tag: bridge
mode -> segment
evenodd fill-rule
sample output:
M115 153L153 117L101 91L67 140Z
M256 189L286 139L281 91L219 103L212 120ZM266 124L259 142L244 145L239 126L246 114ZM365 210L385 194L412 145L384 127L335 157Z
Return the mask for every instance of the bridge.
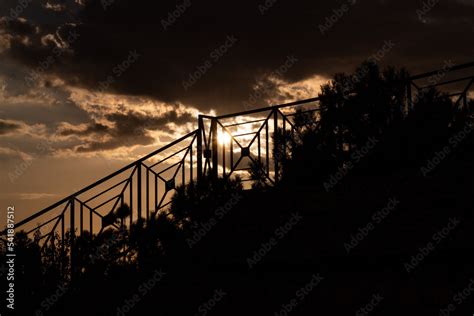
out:
M37 241L43 252L48 245L59 243L67 265L74 271L75 262L74 245L76 238L87 232L92 236L101 232L108 227L119 229L129 229L134 221L141 219L147 219L164 210L170 205L172 195L178 186L198 181L205 175L216 177L226 177L241 176L244 182L251 183L252 179L248 177L249 162L259 162L263 173L270 184L276 184L280 179L280 169L278 159L274 159L273 152L279 146L272 135L278 131L289 137L297 137L298 131L295 127L294 118L303 113L313 113L317 121L321 114L320 97L290 103L248 110L243 112L218 116L199 115L197 123L197 129L157 150L84 188L37 212L16 224L16 231L24 231L28 237ZM406 93L404 112L406 116L412 109L418 95L431 88L437 88L448 93L458 111L472 111L468 105L473 96L474 62L433 71L411 77L404 85L403 89ZM118 223L109 221L107 216L125 205L129 205L130 212L127 222L123 219ZM2 242L6 241L7 229L0 233Z

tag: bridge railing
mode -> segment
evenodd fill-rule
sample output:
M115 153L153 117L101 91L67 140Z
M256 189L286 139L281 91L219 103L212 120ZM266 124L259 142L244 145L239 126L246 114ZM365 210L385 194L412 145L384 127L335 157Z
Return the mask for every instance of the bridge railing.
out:
M195 167L195 157L197 150L197 130L188 134L109 175L48 207L17 223L15 228L16 232L23 231L30 238L39 243L42 252L49 246L53 246L59 242L60 251L64 257L68 258L67 263L73 265L74 260L73 245L76 237L83 236L87 231L90 236L101 232L106 228L112 228L121 229L128 228L139 218L146 219L168 206L173 191L176 187L194 180L198 176ZM116 214L123 210L125 204L129 212L123 216ZM1 235L6 235L6 229Z
M294 133L293 117L298 109L305 108L307 112L319 112L319 99L315 98L286 104L215 117L200 115L198 121L198 129L128 165L17 223L15 232L24 231L29 238L37 241L43 252L49 246L59 245L62 257L66 258L64 265L74 268L74 241L86 233L92 237L107 228L119 229L129 229L134 221L141 219L147 219L169 206L173 193L178 186L192 182L207 174L213 176L229 177L237 175L244 177L243 182L252 181L247 176L250 161L260 161L270 182L275 184L278 180L278 159L273 159L273 152L276 145L272 136L277 131L284 133ZM4 242L5 230L0 235Z
M243 182L253 181L248 175L252 164L257 162L269 182L273 184L278 182L280 170L279 159L275 159L277 153L275 149L280 145L285 147L287 143L278 144L274 135L278 133L284 136L294 136L297 131L294 121L295 115L305 113L314 113L313 117L317 120L319 119L319 97L276 106L246 111L241 113L225 115L214 117L203 115L199 116L199 129L202 133L203 152L198 156L198 166L202 166L201 174L209 172L215 177L228 177L234 175L240 175ZM286 152L286 148L281 149Z
M453 100L455 108L466 113L472 114L473 109L469 107L469 101L474 93L474 62L457 65L446 64L444 68L417 75L411 77L407 85L408 110L412 109L417 98L425 93L431 88L436 88L441 91L448 93L449 97Z
M16 232L25 231L28 237L37 240L43 249L57 241L72 267L74 260L73 245L77 236L83 236L86 231L92 236L107 228L128 229L136 219L147 219L164 209L170 204L172 194L178 186L198 180L205 174L224 177L241 176L244 182L253 181L248 176L252 163L258 163L269 183L278 183L280 176L280 159L274 159L280 146L286 146L286 143L278 144L278 139L273 137L277 132L285 137L295 137L298 130L294 120L297 113L311 113L317 123L321 114L319 97L280 105L255 109L233 114L214 116L200 115L198 119L198 129L132 163L75 193L17 223ZM413 108L415 91L419 93L431 87L443 87L453 84L460 90L452 94L457 107L466 108L474 81L474 62L438 71L431 72L411 77L407 85L407 109ZM461 76L451 79L446 75L457 71L467 71L468 75ZM6 230L0 233L0 240L5 241ZM129 210L126 216L117 215L125 209ZM418 83L424 80L429 82L424 85Z

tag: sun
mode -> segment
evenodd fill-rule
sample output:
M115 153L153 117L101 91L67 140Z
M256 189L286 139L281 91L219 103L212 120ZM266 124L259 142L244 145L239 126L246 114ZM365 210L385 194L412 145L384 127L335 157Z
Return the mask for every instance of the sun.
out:
M225 145L229 144L231 140L231 136L226 132L218 132L218 134L217 139L219 144L221 144Z

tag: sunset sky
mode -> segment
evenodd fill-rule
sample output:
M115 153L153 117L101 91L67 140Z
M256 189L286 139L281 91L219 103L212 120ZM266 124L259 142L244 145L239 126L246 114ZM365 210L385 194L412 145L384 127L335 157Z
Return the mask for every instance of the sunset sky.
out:
M426 1L396 0L358 1L312 1L264 0L223 1L63 0L1 0L0 5L0 160L1 166L0 199L3 209L12 204L16 206L20 218L40 209L120 167L194 129L198 113L221 114L243 111L249 108L316 96L320 85L337 72L350 71L364 60L378 54L381 65L404 66L412 73L441 68L447 59L457 64L474 61L474 0Z

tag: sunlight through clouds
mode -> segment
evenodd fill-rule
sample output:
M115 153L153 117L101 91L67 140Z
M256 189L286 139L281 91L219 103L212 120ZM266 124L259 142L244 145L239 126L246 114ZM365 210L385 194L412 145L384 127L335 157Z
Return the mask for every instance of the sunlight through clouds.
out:
M306 99L311 98L317 96L321 89L321 85L325 84L330 80L318 75L316 75L309 78L299 81L292 83L287 82L281 79L273 79L276 85L276 96L267 100L269 104L285 103L292 102L298 100Z

